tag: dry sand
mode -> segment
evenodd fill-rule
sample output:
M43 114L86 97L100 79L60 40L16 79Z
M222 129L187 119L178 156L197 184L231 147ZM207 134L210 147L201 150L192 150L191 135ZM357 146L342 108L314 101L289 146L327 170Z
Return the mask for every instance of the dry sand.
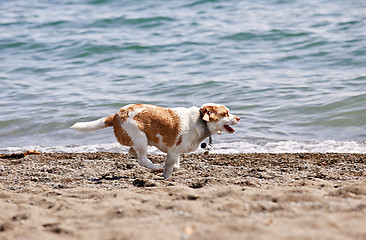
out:
M157 239L161 240L218 239L366 239L366 154L276 154L184 155L181 161L181 169L168 180L163 180L160 173L152 172L139 166L136 161L123 154L111 153L65 154L51 154L29 155L21 159L9 158L0 160L0 239ZM161 155L152 155L152 161L162 163L165 157Z

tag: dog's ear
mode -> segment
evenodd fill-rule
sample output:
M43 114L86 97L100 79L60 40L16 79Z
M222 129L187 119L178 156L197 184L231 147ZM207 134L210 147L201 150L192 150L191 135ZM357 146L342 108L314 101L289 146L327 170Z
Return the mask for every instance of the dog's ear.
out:
M208 122L210 118L210 113L211 112L207 111L202 118L203 120Z

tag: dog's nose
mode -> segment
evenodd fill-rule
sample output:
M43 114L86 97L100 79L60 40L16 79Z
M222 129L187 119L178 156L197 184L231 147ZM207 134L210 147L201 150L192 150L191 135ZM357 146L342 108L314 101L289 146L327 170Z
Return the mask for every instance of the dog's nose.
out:
M239 122L240 121L240 117L235 116L235 119Z

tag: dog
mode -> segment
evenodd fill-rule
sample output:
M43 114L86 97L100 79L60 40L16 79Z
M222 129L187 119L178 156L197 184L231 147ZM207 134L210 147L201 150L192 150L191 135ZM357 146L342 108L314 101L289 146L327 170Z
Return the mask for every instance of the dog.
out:
M93 121L89 122L77 122L71 128L84 132L97 130L108 127L113 127L115 136L117 140L121 145L130 146L129 154L137 158L140 165L155 171L163 171L163 177L166 179L172 175L172 172L179 169L179 158L181 154L195 151L204 139L216 133L226 132L230 134L236 132L231 126L239 124L240 119L239 117L229 113L229 109L222 105L212 103L208 103L199 108L194 106L189 108L178 107L176 108L165 108L158 106L147 104L131 104L121 108L116 114ZM163 152L167 153L167 157L163 168L159 165L153 164L147 157L147 149L148 145L156 147Z

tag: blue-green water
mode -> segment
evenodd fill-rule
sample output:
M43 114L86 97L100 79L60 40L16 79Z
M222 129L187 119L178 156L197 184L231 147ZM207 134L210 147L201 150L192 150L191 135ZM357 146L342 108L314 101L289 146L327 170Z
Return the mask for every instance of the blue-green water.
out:
M85 135L68 128L75 122L95 119L113 114L122 106L131 103L150 103L168 107L201 105L207 102L221 103L229 107L233 113L242 118L235 134L214 136L215 152L280 151L327 151L366 152L366 30L366 1L356 0L345 1L321 0L220 1L210 0L157 1L83 0L68 1L56 0L2 0L0 7L0 151L16 151L32 147L46 151L120 151L110 128Z

